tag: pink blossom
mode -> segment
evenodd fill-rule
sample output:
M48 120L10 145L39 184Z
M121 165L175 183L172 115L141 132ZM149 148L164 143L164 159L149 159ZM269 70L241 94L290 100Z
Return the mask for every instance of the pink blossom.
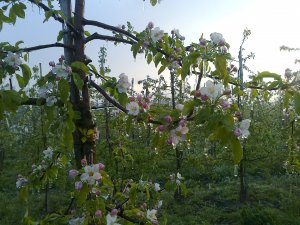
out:
M170 115L166 115L168 116L165 116L165 119L166 123L171 123L172 121L172 117Z
M101 217L102 215L102 211L101 210L97 210L95 213L96 218L97 217Z
M69 177L73 178L76 177L77 173L77 171L73 169L69 171Z

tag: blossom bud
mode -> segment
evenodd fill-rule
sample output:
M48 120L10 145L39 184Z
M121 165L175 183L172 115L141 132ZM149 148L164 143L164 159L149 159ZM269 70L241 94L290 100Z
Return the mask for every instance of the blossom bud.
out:
M147 103L143 103L142 105L144 109L149 109L149 105Z
M101 217L102 215L102 211L101 210L97 210L95 213L96 218L97 217Z
M48 66L55 67L55 62L54 61L50 61L49 64L50 65Z
M205 101L208 100L208 96L206 95L201 95L201 100Z
M138 101L142 101L143 98L142 95L138 95L137 97Z
M180 40L184 41L185 39L185 37L184 36L180 36Z
M121 29L125 30L126 26L124 25L122 25Z
M117 216L118 212L119 211L115 208L111 210L111 214L114 216Z
M148 97L147 97L143 100L148 103L150 102L150 98Z
M168 114L165 118L166 123L171 123L172 121L172 117L169 115Z
M73 169L69 171L69 177L73 178L77 175L77 171Z
M195 93L195 97L197 97L197 98L201 97L201 93L200 90L196 90Z
M222 100L220 104L223 109L226 110L230 108L230 103L226 100Z
M63 61L63 59L61 58L59 58L59 62L62 63Z
M167 141L167 144L172 145L173 142L171 137L169 137Z
M154 23L153 22L149 22L147 27L150 29L153 29L154 27Z
M144 41L143 44L144 47L148 47L150 44L150 42L148 41Z
M87 164L87 160L86 159L82 159L81 161L81 165L84 166L88 165Z
M288 68L285 70L285 74L284 75L286 79L290 79L292 76L292 70Z
M65 60L65 56L63 55L62 54L60 58L63 60Z
M99 170L104 170L105 169L105 165L101 163L97 164L99 165Z
M194 52L194 47L190 46L192 47L189 47L189 51L192 52Z
M165 128L164 125L159 125L158 130L161 132L163 132Z
M179 123L180 126L184 127L186 122L185 120L180 120Z
M236 66L235 66L232 68L232 72L237 72L238 70Z
M101 194L101 193L98 189L95 194L98 198Z
M132 102L136 101L135 100L135 97L131 96L130 98L129 96L129 101Z
M202 38L201 39L200 37L199 42L201 46L205 46L207 42L206 39Z
M36 170L37 166L34 164L32 164L32 169L33 171Z
M238 110L235 114L236 117L239 118L242 116L241 112L239 111Z
M75 189L79 191L82 187L83 185L81 181L77 181L76 183L75 181Z
M231 95L231 90L228 86L224 91L224 95Z
M242 132L240 128L235 128L234 131L234 135L237 137L241 136Z

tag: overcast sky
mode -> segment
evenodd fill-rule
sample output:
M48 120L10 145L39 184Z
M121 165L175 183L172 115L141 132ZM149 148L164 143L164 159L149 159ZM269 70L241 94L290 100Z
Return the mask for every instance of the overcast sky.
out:
M300 53L280 52L279 47L285 45L292 47L300 47L300 31L298 24L300 20L300 0L290 0L281 1L273 0L204 0L163 0L157 7L152 7L148 0L110 0L86 0L86 9L85 18L96 20L112 25L125 24L129 20L137 31L142 31L147 25L151 21L166 32L170 32L174 28L179 29L181 34L186 37L185 44L187 45L192 42L197 42L202 33L208 39L211 32L216 32L222 33L227 42L231 45L230 52L236 58L241 41L244 28L250 29L252 33L244 46L245 50L244 55L254 51L256 56L254 60L249 61L248 66L255 71L262 71L267 70L282 74L287 67L297 69L294 61ZM56 42L56 38L61 25L52 19L43 24L43 11L29 5L25 20L19 20L15 26L5 25L0 34L0 42L7 41L14 43L19 40L24 40L26 47ZM116 47L111 43L103 41L96 41L86 47L86 54L97 64L99 48L103 46L108 48L108 64L112 70L112 75L117 76L121 73L126 73L129 77L137 80L145 78L148 74L157 78L157 71L153 65L148 66L141 54L134 60L129 46L120 45ZM63 52L62 48L50 50L43 50L30 54L30 64L34 65L42 62L45 74L49 68L48 61L56 61ZM106 32L99 28L85 27L92 33L96 31L100 33ZM168 76L167 72L163 73Z

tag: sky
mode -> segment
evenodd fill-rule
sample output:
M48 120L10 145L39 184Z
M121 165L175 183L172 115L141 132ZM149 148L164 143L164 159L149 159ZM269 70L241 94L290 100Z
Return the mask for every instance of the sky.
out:
M231 46L229 50L233 57L237 57L242 38L243 31L246 27L251 30L251 35L245 43L243 55L247 55L251 52L255 53L255 58L248 61L247 66L254 71L269 71L283 74L286 67L296 71L300 67L294 64L295 59L299 58L299 53L283 52L278 49L282 44L291 47L300 47L300 30L297 26L300 19L299 9L300 5L299 0L205 0L163 0L155 8L150 5L149 0L93 0L86 0L85 18L95 20L116 26L124 24L129 20L136 31L143 31L150 20L158 27L169 33L175 28L180 30L180 34L186 37L185 44L198 41L202 33L208 39L211 32L220 32ZM0 42L5 41L12 43L21 40L25 42L22 46L27 47L43 44L54 43L62 25L52 19L47 22L43 23L44 16L43 11L34 6L28 5L26 19L18 21L15 26L5 25L0 34ZM143 55L139 55L134 59L130 50L130 46L121 44L117 46L105 41L97 40L86 45L86 53L97 66L99 48L103 46L108 49L107 65L112 69L111 76L117 76L123 72L136 81L143 79L148 75L154 78L158 77L157 70L153 64L148 65ZM64 50L60 48L36 51L38 52L30 53L30 66L42 63L44 74L49 71L48 61L57 61ZM97 32L101 34L110 34L102 29L88 26L86 28L90 33ZM168 72L163 72L165 76L169 77Z

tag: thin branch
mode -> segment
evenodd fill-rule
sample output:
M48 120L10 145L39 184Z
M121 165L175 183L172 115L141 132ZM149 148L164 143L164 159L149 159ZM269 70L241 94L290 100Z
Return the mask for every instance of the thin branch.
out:
M50 44L40 45L26 48L22 48L11 52L29 52L37 50L45 49L48 48L59 47L71 49L75 49L71 46L69 46L62 43L53 43L55 44Z
M129 32L124 30L117 27L102 23L102 22L95 21L91 20L88 20L84 18L82 19L83 21L81 22L85 25L90 25L102 28L108 30L113 31L126 35L128 37L129 37L138 42L139 40L138 38L133 35Z
M101 40L112 41L124 43L131 44L131 45L136 44L136 42L128 40L122 38L112 37L114 36L101 35L97 33L95 33L85 39L85 43L87 43L93 40L97 39Z
M72 24L66 21L58 15L54 13L52 13L52 17L56 20L63 24L67 24L65 25L73 32L77 35L80 35L80 32L77 31ZM42 8L45 12L52 11L52 9L51 9L47 6L41 2L38 2L38 3L34 0L27 0L30 2L33 4L34 4Z
M106 93L106 91L94 82L95 81L90 80L90 85L92 86L98 91L113 105L122 111L126 113L128 113L128 110L125 108L118 102Z

